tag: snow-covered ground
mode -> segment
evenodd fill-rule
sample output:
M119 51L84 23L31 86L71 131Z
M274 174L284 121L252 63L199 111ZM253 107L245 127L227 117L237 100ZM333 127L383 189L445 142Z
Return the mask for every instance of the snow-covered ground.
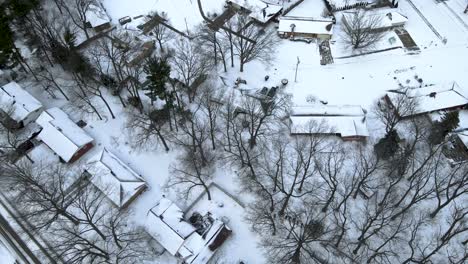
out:
M0 263L5 264L13 264L15 263L15 259L14 258L11 254L6 248L5 246L2 242L0 236Z
M411 0L431 23L433 30L429 27L412 5L406 0L400 0L399 10L410 19L405 27L421 49L421 54L411 56L400 49L375 54L335 60L334 64L321 66L318 44L280 40L274 59L268 66L256 61L247 64L243 73L239 73L237 64L226 73L219 72L233 82L238 76L248 81L248 87L255 88L278 86L283 78L290 80L285 90L293 95L293 103L297 105L308 105L311 97L326 101L331 105L359 105L367 109L388 90L398 88L398 81L402 82L416 75L420 76L428 83L438 83L456 81L464 92L468 92L468 60L461 58L468 58L468 31L449 9L432 1L422 0ZM83 129L95 139L96 145L92 151L80 159L84 161L104 147L114 153L147 181L150 189L142 194L131 206L134 212L134 221L141 224L150 208L154 206L163 193L183 208L192 202L179 199L174 190L164 187L170 176L170 167L178 152L172 151L167 153L153 146L135 149L131 147L125 127L127 112L120 105L118 98L106 94L117 118L100 121L89 117L85 118L89 125ZM213 201L202 198L188 213L195 211L209 211L218 216L226 216L234 235L228 240L217 256L221 258L227 253L231 261L243 260L247 263L266 263L261 250L256 248L258 238L244 221L245 209L218 189L213 188ZM120 17L144 15L153 11L166 12L172 24L181 30L191 29L202 21L196 0L103 0L104 5L115 24ZM306 0L287 16L320 17L324 7L323 0ZM235 196L240 195L235 173L227 169L220 169L213 180ZM38 89L34 91L27 87L47 108L55 106L64 107L74 120L82 118L66 107L66 102L52 99ZM202 0L203 8L207 13L221 10L224 4L224 0ZM333 37L332 49L335 57L348 54L341 50L340 33ZM461 9L464 0L449 0L448 5L457 10L463 21L468 22L468 15L464 15ZM435 34L434 30L447 40L447 45ZM0 263L9 263L2 260L2 249L0 245ZM169 263L174 259L166 258L160 263ZM265 75L271 76L268 81L263 80ZM248 199L240 198L245 203ZM297 82L295 80L297 66ZM388 42L388 36L383 41ZM401 45L398 39L396 45ZM384 45L380 48L389 48Z
M131 0L103 0L103 4L114 23L118 23L118 19L127 16L133 17L141 15L146 15L152 12L156 12L160 13L165 12L173 26L180 31L186 32L191 30L203 21L203 19L199 11L197 0L141 0L137 1ZM219 15L222 12L225 1L221 0L201 0L203 10L206 15L216 13Z

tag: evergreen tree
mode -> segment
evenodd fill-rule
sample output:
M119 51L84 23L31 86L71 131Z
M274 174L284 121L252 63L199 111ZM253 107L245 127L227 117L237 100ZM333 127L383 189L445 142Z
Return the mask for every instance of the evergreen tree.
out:
M387 160L395 155L399 148L398 141L399 143L399 138L398 133L394 130L390 130L385 136L384 138L380 139L378 143L374 146L374 151L375 151L378 158L383 160Z
M27 14L32 10L40 6L40 1L38 0L10 0L6 2L11 12L11 15L20 22L23 21Z
M430 143L430 144L435 145L442 143L448 133L452 132L454 129L458 127L459 121L459 115L458 111L454 111L452 112L448 112L444 114L440 121L437 121L433 124L431 132L428 139Z
M171 68L168 63L166 58L151 57L144 68L144 70L147 75L147 79L149 82L147 89L150 92L147 94L151 99L152 104L157 99L164 100L166 103L166 108L169 109L173 108L174 99L172 93L166 89L166 84L170 77Z
M8 21L9 21L7 16L5 13L5 5L1 4L0 7L0 68L3 68L8 62L12 55L14 51L14 46L13 33L10 28Z

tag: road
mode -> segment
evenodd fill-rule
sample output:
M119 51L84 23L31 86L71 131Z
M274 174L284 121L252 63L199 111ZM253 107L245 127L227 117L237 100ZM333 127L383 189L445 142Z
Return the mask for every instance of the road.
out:
M9 248L14 250L14 254L18 259L21 263L30 264L38 264L42 263L39 260L34 254L27 246L10 225L3 215L0 214L0 237L9 247Z
M38 257L31 250L23 239L18 234L16 230L10 225L12 218L18 226L18 229L25 233L30 241L30 245L34 245L41 253L41 255L48 259L47 263L57 263L56 258L52 257L49 252L39 241L36 236L30 232L28 227L26 227L31 225L26 221L21 221L22 218L17 214L10 202L4 194L0 193L0 207L4 210L0 210L0 237L3 237L5 241L15 252L14 252L23 263L30 264L43 263L43 261L39 261ZM5 212L8 216L2 214L1 212Z

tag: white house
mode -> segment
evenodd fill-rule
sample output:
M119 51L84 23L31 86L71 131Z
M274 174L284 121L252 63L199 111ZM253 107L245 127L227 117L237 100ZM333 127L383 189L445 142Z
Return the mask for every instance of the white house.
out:
M205 217L204 222L209 223L209 225L201 231L191 224L184 220L182 210L170 200L163 198L148 213L146 228L149 234L153 236L170 254L182 260L183 263L192 264L206 264L231 233L232 232L222 221L215 219L209 215Z
M81 128L72 121L65 112L58 108L52 108L43 112L35 122L43 128L36 138L41 141L51 149L65 162L73 162L77 160L93 147L93 139Z
M138 174L112 153L105 148L88 160L85 173L91 182L106 195L118 208L125 208L139 195L147 189L146 183Z
M316 104L315 105L305 106L297 106L292 108L292 112L290 117L291 123L290 131L291 135L337 135L345 141L362 141L369 137L369 133L366 120L366 111L361 106L345 105L340 106Z
M397 11L393 11L396 9L385 8L383 9L376 9L364 11L360 11L364 13L363 21L376 21L380 22L371 30L381 31L391 29L397 27L404 26L408 20L408 18ZM355 18L359 11L347 11L342 14L342 21L345 26L349 26L352 25Z
M19 129L36 120L43 110L42 104L18 84L14 81L0 87L0 122L10 129Z
M287 38L292 37L319 38L318 39L326 40L331 38L333 34L333 21L329 20L315 20L311 18L287 17L282 17L279 21L278 32L279 36Z
M407 113L399 113L403 118L427 114L439 111L459 110L468 106L468 100L463 91L455 81L450 83L446 83L416 88L405 88L387 93L383 99L392 106L395 106L396 97L402 94L410 99L415 101L416 105L414 111Z

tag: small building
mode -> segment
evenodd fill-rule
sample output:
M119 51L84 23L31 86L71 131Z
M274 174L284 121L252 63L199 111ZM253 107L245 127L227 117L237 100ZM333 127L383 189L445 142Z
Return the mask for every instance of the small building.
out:
M311 38L317 38L323 40L327 40L332 38L333 32L333 21L329 20L315 20L311 18L287 17L282 17L279 21L278 33L281 37L288 38L294 37Z
M14 81L0 87L0 121L7 129L19 129L36 120L42 112L43 108L42 104L18 84Z
M110 28L111 28L111 21L104 8L95 5L91 5L85 14L86 18L86 25L88 28L92 28L96 33L99 33Z
M394 103L398 96L402 95L408 98L408 100L415 100L415 108L413 111L406 113L397 113L403 118L408 118L433 113L437 111L450 111L463 109L468 106L468 99L456 82L446 84L430 85L430 86L411 88L404 88L392 91L386 94L384 97L385 102L389 104L391 107L395 108L396 103Z
M195 223L203 223L196 227L184 219L184 214L180 208L171 201L163 197L148 213L146 228L150 235L154 237L170 254L180 259L182 263L193 264L207 264L216 251L224 242L228 238L232 232L222 221L216 219L209 214L202 217L195 217L202 221L192 221Z
M58 155L63 162L71 163L77 160L86 153L93 147L93 139L81 128L72 121L65 112L58 108L52 108L43 112L35 122L42 127L41 132L37 135L37 139L44 143Z
M398 27L404 26L408 20L408 18L400 13L391 9L386 8L384 9L379 9L363 11L347 11L343 13L342 17L342 21L345 26L353 28L352 24L355 19L358 12L364 12L364 15L362 23L365 23L365 21L379 21L378 25L371 29L377 31L383 31L392 29Z
M290 118L291 124L290 131L291 135L297 136L300 135L312 135L337 136L346 141L365 141L369 136L366 119L366 111L360 106L345 105L341 106L325 105L315 104L317 105L303 106L297 106L292 108L292 112Z
M139 42L135 47L134 46L130 52L130 55L128 59L127 66L132 67L140 64L146 59L152 55L155 49L155 42L152 40L151 40L144 42Z
M257 22L261 24L265 24L272 20L276 17L282 13L283 7L279 5L274 4L265 2L261 0L227 0L226 3L231 6L236 10L243 12L247 12L250 18L254 19Z
M91 183L103 192L119 209L124 209L142 193L147 189L147 184L139 175L116 156L105 148L87 161L86 168L84 173Z

